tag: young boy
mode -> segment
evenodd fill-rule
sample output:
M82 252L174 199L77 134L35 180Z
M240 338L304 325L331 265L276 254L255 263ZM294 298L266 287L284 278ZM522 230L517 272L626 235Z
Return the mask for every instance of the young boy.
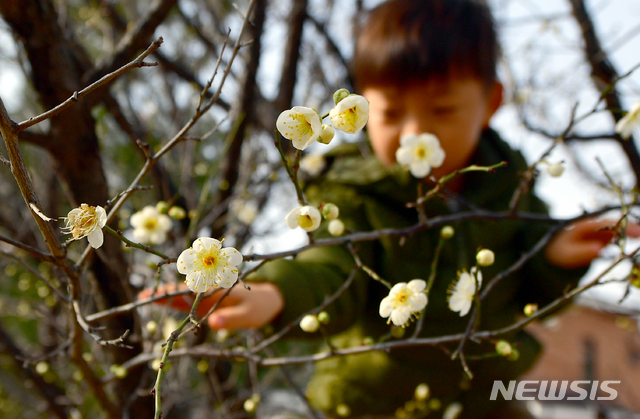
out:
M404 228L418 223L417 211L404 205L416 200L418 181L394 163L401 135L427 132L437 135L446 154L443 165L431 172L436 178L472 164L490 165L506 160L510 164L491 173L468 173L447 184L448 189L461 198L434 198L425 204L426 215L430 218L478 207L491 211L505 211L527 165L520 154L511 150L487 124L501 103L502 89L495 71L499 48L491 14L486 6L473 0L392 0L374 9L358 38L354 62L357 87L370 102L368 133L373 153L363 156L355 145L340 146L327 155L331 163L325 173L307 183L304 190L310 203L333 202L340 207L340 218L351 231L369 231L387 228ZM442 407L432 412L429 417L440 417L445 407L457 401L462 406L464 418L518 417L514 411L505 411L499 401L489 401L494 380L506 382L519 376L532 365L541 347L524 331L501 337L518 349L520 358L514 362L503 357L479 358L494 351L494 342L467 342L464 352L475 378L468 380L459 360L450 360L457 345L411 347L330 359L319 363L306 391L312 404L335 417L337 405L347 405L351 416L392 415L412 399L417 386L425 382ZM313 248L292 259L269 262L251 276L251 292L237 286L208 319L213 329L259 328L271 322L278 329L319 305L347 280L355 261L344 246ZM493 330L512 324L527 303L547 304L577 283L592 259L611 239L612 233L598 229L611 223L582 222L556 236L549 246L518 271L504 278L482 303L479 330ZM471 220L454 223L455 236L442 247L435 281L429 295L421 337L438 336L464 332L469 320L448 309L447 290L460 272L474 266L478 247L494 250L496 263L482 269L485 282L514 264L546 231L548 224L512 220L496 221ZM390 290L360 271L349 288L329 307L329 333L339 333L332 341L337 348L360 346L365 337L389 339L390 327L379 314L380 303ZM428 277L440 233L439 229L420 232L401 240L394 236L353 244L362 262L391 284ZM521 198L517 210L545 213L545 205L528 193ZM215 303L221 292L200 303L204 312ZM299 329L288 336L306 337ZM407 327L405 337L414 332L414 326ZM327 236L324 229L317 236Z

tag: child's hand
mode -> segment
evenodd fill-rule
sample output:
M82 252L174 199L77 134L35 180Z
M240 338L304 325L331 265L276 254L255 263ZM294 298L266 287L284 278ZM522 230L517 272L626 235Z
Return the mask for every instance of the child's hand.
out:
M556 266L569 269L588 266L604 247L609 244L614 236L615 231L609 228L615 225L615 221L605 220L597 221L593 219L587 219L572 223L568 227L557 234L551 241L547 247L545 253L547 260ZM627 235L631 237L640 237L640 225L629 223L627 226Z
M270 283L250 283L251 291L247 290L240 286L233 287L228 295L208 318L208 324L213 329L224 329L229 330L242 329L254 329L262 327L272 321L282 310L284 306L284 299L276 286ZM196 314L203 317L217 302L226 291L221 289L209 297L202 299L198 306ZM171 299L171 306L176 309L187 312L192 308L185 298L190 301L194 301L195 295L191 293L184 296L176 296ZM184 283L160 286L154 295L159 295L187 289ZM139 300L152 297L153 289L146 289L137 296ZM167 304L169 299L162 299L155 302L159 304Z

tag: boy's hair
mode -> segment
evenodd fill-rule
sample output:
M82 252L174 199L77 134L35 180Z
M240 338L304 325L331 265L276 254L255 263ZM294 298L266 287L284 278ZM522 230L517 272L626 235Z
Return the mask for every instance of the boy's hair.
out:
M354 57L354 77L359 90L367 86L402 85L412 82L425 80L433 76L449 76L453 70L457 75L477 77L488 88L496 79L496 65L500 51L493 19L488 6L479 0L390 0L376 7L370 12L368 20L358 35Z

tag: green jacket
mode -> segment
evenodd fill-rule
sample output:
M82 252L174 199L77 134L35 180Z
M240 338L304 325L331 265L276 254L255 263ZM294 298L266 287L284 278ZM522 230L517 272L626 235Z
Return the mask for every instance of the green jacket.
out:
M525 332L508 337L520 351L519 360L514 362L499 356L468 362L474 377L471 383L466 379L459 359L451 360L449 354L458 346L435 347L427 346L334 358L319 363L306 391L312 403L330 414L340 402L348 405L352 415L373 414L392 414L412 398L417 384L429 384L432 397L439 399L443 406L459 400L465 409L462 417L482 417L500 403L488 400L494 380L513 380L530 367L541 349L539 344ZM368 231L412 226L418 222L417 211L404 205L416 199L418 181L400 168L385 168L372 153L363 156L358 145L339 146L327 155L329 165L323 174L306 182L305 193L309 203L333 202L340 208L340 218L350 231ZM447 290L461 269L468 270L475 265L475 255L479 247L492 249L497 258L493 266L482 268L485 285L493 277L510 266L544 234L549 224L512 220L488 221L455 222L455 236L444 244L439 261L436 279L430 293L421 336L440 336L464 331L470 315L462 317L448 309ZM285 309L275 323L276 328L286 325L320 304L343 284L354 265L354 260L344 246L314 248L302 253L294 259L269 262L252 276L252 280L266 280L277 284L285 299ZM494 329L512 324L527 303L548 304L570 286L575 286L585 270L566 270L551 266L540 253L517 272L503 279L482 303L480 330ZM364 337L380 338L389 334L390 327L378 313L380 302L388 293L387 288L360 271L348 290L327 308L331 321L327 327L337 347L361 346ZM472 163L484 166L508 160L508 166L496 169L494 173L475 172L464 174L463 199L480 208L493 211L505 211L526 167L524 159L499 138L493 130L484 131ZM377 241L359 242L355 245L363 262L390 283L407 282L415 278L427 279L440 231L439 227L406 237L403 244L398 237L384 237ZM455 206L438 197L426 203L427 218L451 213ZM520 199L518 210L545 213L547 207L537 198L528 192ZM495 352L493 344L468 342L465 353L469 356ZM314 236L328 237L326 220ZM299 329L288 336L307 338ZM414 331L414 325L407 327L406 337ZM441 409L428 417L441 416Z

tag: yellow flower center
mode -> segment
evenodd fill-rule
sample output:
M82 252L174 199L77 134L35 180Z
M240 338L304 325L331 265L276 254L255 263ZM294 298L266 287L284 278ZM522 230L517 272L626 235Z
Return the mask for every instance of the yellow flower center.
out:
M293 118L297 123L297 133L301 136L307 135L312 129L311 125L303 114L299 113L294 115L293 114Z
M353 129L354 129L357 121L357 114L355 108L350 108L342 112L342 116L343 124L347 125Z
M304 229L306 228L310 228L313 226L313 222L312 218L308 215L298 215L296 218L298 225Z
M419 147L415 149L415 153L417 157L422 159L423 158L426 156L426 152L425 148L421 147Z
M79 216L74 220L73 225L71 232L75 240L76 239L88 235L94 228L98 220L96 214L96 208L92 206L88 206L87 204L81 204Z
M395 299L396 305L395 303L396 306L400 305L404 305L409 296L407 292L403 290L397 294Z
M216 260L214 256L212 255L208 255L203 258L203 263L208 266L214 265Z
M157 225L157 219L153 218L150 218L145 221L144 228L148 230L152 230L156 229Z

